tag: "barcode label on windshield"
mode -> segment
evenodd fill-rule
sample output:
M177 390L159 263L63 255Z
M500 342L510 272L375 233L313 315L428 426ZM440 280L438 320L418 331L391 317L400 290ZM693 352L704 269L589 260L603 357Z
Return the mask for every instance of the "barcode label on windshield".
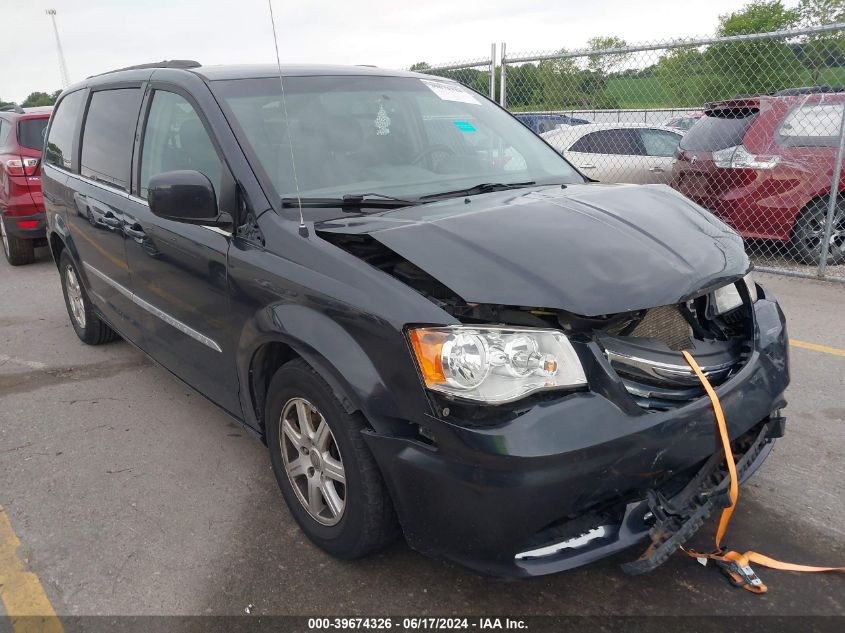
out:
M480 103L471 93L459 85L443 82L424 80L420 80L442 100L452 101L475 104L479 105Z

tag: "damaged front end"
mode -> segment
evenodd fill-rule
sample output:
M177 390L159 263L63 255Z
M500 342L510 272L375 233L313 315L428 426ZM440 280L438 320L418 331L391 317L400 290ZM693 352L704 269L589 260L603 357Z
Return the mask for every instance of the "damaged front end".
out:
M711 384L719 385L737 372L747 360L752 350L753 329L752 306L757 297L757 288L749 274L737 284L729 284L678 303L606 315L584 316L563 309L468 302L425 271L385 246L370 235L348 235L327 233L323 237L377 268L401 281L467 326L513 326L521 328L558 329L576 342L597 344L627 390L641 407L647 410L671 409L703 395L702 387L680 352L688 349L697 359Z
M488 271L476 268L483 259L469 255L470 267L450 266L446 275L439 247L426 259L409 235L454 237L456 226L438 220L372 224L368 220L318 227L318 235L423 295L450 317L444 324L422 324L431 331L461 331L486 339L485 351L495 348L512 376L515 361L527 362L510 351L505 336L522 332L555 333L570 346L582 373L532 389L515 398L483 402L455 391L433 389L423 366L419 369L431 407L414 437L365 434L389 486L408 542L415 548L497 576L532 576L562 571L602 558L652 538L652 548L627 571L644 572L659 564L721 504L724 475L710 402L680 351L689 350L719 394L742 475L747 479L762 462L783 430L783 392L789 382L784 318L776 302L751 280L742 247L719 229L697 237L684 256L653 234L672 269L655 271L655 284L632 289L619 276L639 277L633 248L600 265L583 257L583 245L576 255L548 250L542 276L532 274L527 264L537 253L505 253L513 267L506 272L500 260ZM553 266L581 289L573 294L563 281L547 293L548 302L508 302L505 298L534 299L536 287L553 284ZM489 261L503 251L490 235L469 251L487 253ZM601 214L584 199L575 217L593 222ZM496 284L495 274L534 283L533 289ZM532 367L545 370L543 350L533 347ZM533 230L543 249L542 226ZM602 227L618 221L601 217ZM580 260L580 275L569 266Z

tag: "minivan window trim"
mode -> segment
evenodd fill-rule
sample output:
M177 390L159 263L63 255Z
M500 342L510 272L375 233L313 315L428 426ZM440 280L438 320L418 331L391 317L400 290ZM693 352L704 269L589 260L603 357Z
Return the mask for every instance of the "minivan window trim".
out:
M97 188L126 198L129 194L124 190L110 185L106 183L100 182L89 178L78 173L71 173L52 164L47 163L46 165L51 168L56 169L75 179Z

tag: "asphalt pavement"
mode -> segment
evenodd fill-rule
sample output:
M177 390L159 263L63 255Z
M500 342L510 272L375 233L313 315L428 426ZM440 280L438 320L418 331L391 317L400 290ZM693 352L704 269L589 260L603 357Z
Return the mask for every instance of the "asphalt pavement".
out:
M761 597L731 587L717 571L678 553L654 573L634 578L623 575L618 564L638 555L637 550L564 574L525 581L508 582L482 577L445 562L428 559L400 543L366 561L340 562L321 552L302 535L285 506L274 479L265 447L228 417L123 341L98 347L86 347L76 337L68 321L56 268L44 250L36 264L12 269L0 257L0 505L20 543L15 556L40 584L55 612L61 615L228 614L373 615L611 615L845 615L845 578L832 574L799 574L758 569L770 591ZM811 344L792 348L787 432L761 470L743 489L727 541L733 549L752 549L793 562L816 564L845 563L845 403L845 285L760 274L757 279L781 300L793 339ZM698 535L699 546L708 547L715 526L710 522Z

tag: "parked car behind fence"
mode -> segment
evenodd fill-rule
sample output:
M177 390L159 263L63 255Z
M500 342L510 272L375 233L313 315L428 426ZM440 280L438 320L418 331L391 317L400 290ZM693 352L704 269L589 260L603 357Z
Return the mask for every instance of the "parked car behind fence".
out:
M555 129L562 126L575 126L589 124L589 120L562 114L545 114L515 113L514 116L521 122L537 134L541 134Z
M674 117L668 120L664 125L671 128L684 132L688 131L703 115L702 111L684 116Z
M665 127L618 123L614 124L592 124L556 129L541 136L586 175L602 182L641 183L668 183L671 179L674 157L681 135L677 130Z
M672 183L674 187L720 217L746 237L780 245L791 257L806 263L816 263L823 250L829 264L845 263L845 177L839 179L839 195L835 201L829 236L825 230L829 207L832 176L835 168L845 101L845 92L825 92L813 87L805 91L791 91L787 94L744 97L712 103L681 141Z

